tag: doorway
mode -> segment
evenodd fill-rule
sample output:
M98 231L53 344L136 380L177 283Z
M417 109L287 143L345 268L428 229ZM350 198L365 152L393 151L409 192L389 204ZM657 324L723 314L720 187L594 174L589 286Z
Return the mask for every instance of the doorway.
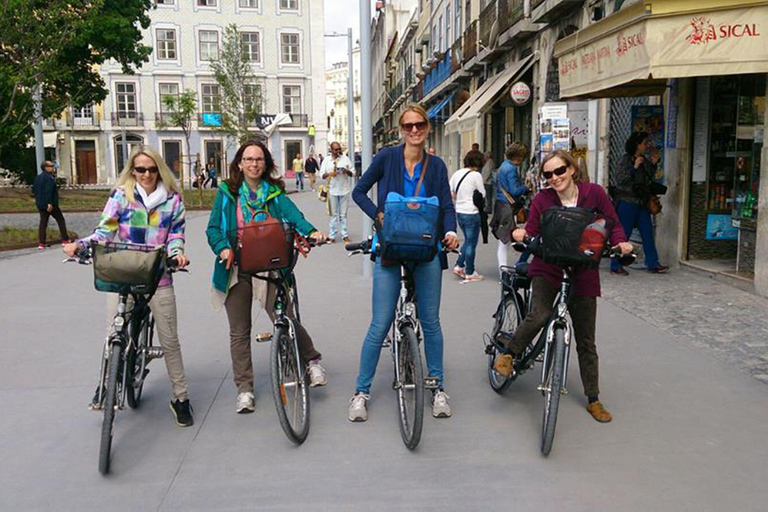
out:
M221 141L207 140L204 145L205 151L204 162L201 162L201 165L204 169L213 158L216 171L215 170L217 179L222 179L226 178L222 174L222 160L223 146Z
M285 162L284 166L285 172L286 177L293 178L293 161L297 154L302 153L302 140L285 140Z
M77 184L93 184L97 183L96 150L95 145L95 141L89 140L84 140L80 141L76 141L76 146L75 150L76 156L76 162Z
M180 177L181 167L180 157L181 155L181 141L175 140L167 140L162 142L163 156L164 160L169 168L177 179Z

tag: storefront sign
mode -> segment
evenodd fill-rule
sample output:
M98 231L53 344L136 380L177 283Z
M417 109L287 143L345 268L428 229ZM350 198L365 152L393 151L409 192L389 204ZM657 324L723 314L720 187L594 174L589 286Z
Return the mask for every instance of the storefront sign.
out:
M731 224L731 215L721 214L709 214L707 217L706 240L738 240L738 229Z
M554 104L550 105L545 105L540 108L540 117L542 120L555 119L559 119L566 118L568 110L567 104Z
M532 95L531 88L524 82L518 82L511 86L510 92L510 96L512 100L516 105L521 106L527 104L530 100Z

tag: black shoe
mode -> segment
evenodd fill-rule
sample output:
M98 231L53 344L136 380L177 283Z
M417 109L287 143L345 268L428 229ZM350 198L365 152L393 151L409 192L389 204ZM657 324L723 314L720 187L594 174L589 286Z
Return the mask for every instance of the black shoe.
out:
M182 401L178 400L172 400L170 403L170 408L174 416L178 426L185 427L192 426L194 422L192 414L192 408L189 400Z
M104 388L97 387L91 402L88 407L91 410L96 411L100 411L103 406L103 401L105 394Z

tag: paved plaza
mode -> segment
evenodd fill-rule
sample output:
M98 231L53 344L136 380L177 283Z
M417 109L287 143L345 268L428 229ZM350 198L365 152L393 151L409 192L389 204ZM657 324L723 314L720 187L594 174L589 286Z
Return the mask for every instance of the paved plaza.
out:
M616 418L609 424L597 424L585 411L575 356L571 360L568 395L562 400L554 447L548 459L538 453L542 406L534 371L513 384L503 396L493 393L487 383L481 334L490 329L499 288L494 279L463 285L450 273L444 274L441 316L445 339L446 387L455 413L452 419L426 418L421 445L414 453L404 448L398 431L389 352L382 352L367 424L351 424L346 418L362 341L370 318L370 281L361 277L362 257L348 258L341 243L319 248L297 266L303 319L328 368L329 386L312 390L312 423L309 438L300 448L290 444L278 425L269 385L268 344L254 345L257 405L255 415L236 415L225 314L212 312L209 295L213 258L204 236L207 213L189 213L186 238L192 273L175 277L181 342L196 424L187 430L176 427L168 409L170 388L163 363L152 362L141 408L117 413L111 474L105 478L96 471L101 415L85 408L94 388L105 327L104 296L94 290L91 268L61 264L64 255L56 248L0 254L0 511L56 510L207 511L220 510L400 510L631 511L764 511L768 502L765 473L768 444L768 346L768 301L681 269L662 277L634 270L627 279L603 273L604 299L599 302L597 335L601 361L601 398ZM328 231L322 204L308 193L291 196L319 228ZM479 247L479 273L494 276L495 243ZM350 208L352 238L360 238L360 211ZM255 332L271 330L262 312ZM83 214L83 224L99 215Z

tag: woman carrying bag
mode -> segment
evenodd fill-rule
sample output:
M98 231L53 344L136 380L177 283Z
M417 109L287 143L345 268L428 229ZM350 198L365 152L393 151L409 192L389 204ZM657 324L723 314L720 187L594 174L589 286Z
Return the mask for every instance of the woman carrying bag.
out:
M481 173L477 171L483 166L483 156L480 152L470 151L464 158L464 167L452 175L450 182L451 191L456 203L456 208L458 223L464 235L464 242L461 248L459 257L453 270L454 274L461 278L463 283L481 281L484 277L475 270L475 254L481 228L484 221L481 214L484 204L486 191Z
M379 226L384 220L385 202L390 191L406 197L436 198L439 202L439 237L446 248L452 250L457 249L456 216L448 182L446 165L438 156L427 156L424 147L430 127L426 111L418 105L409 105L400 116L399 123L405 144L380 151L353 191L353 199ZM376 257L373 280L372 303L372 319L362 347L359 371L354 395L350 401L349 421L365 421L367 417L367 402L383 342L392 323L400 289L401 261L384 261L382 257ZM442 271L448 267L446 254L440 253L429 261L405 263L413 267L419 316L424 338L424 347L429 376L437 378L439 385L432 398L433 417L450 417L451 411L443 385L443 337L439 316L442 276ZM378 207L366 194L376 184Z
M270 217L291 225L299 234L321 242L325 240L325 236L311 225L285 193L285 183L275 174L276 168L272 155L263 143L249 140L239 148L229 168L230 177L220 185L206 231L209 245L217 257L214 265L212 298L214 309L220 310L222 306L226 309L230 331L230 345L234 380L238 390L236 413L247 413L255 411L254 378L251 351L252 301L259 300L270 318L274 320L273 301L275 294L274 286L241 271L235 256L245 226L252 222L263 221ZM314 347L312 340L307 331L296 319L293 306L289 305L286 313L293 320L302 356L308 363L311 386L321 386L327 383L325 371L319 363L321 356Z
M524 205L523 195L528 191L520 176L520 166L527 157L529 152L524 143L514 142L506 150L505 158L498 171L496 182L496 201L493 215L490 225L492 232L498 241L497 252L498 267L508 266L508 249L511 241L510 234L517 224L517 213Z

